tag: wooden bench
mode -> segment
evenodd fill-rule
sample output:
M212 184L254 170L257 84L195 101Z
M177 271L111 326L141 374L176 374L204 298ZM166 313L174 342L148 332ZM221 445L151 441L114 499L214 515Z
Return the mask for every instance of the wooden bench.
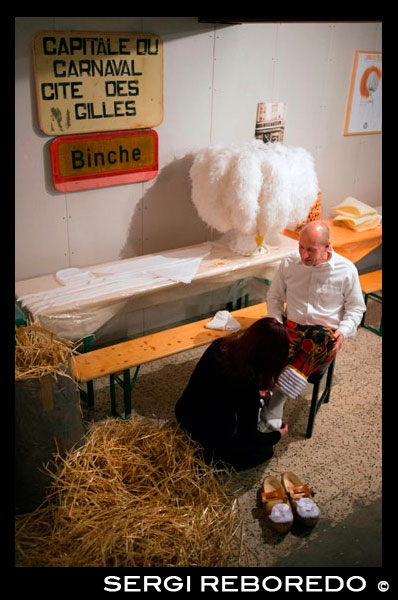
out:
M382 270L378 270L373 272L363 274L359 276L361 287L364 294L365 305L367 306L369 297L379 303L382 303L382 295L376 292L382 291ZM365 311L361 322L361 326L370 330L380 336L382 335L382 318L380 318L380 324L378 329L366 324L365 321L366 312Z
M214 340L229 334L224 330L209 329L204 326L212 319L206 318L201 320L170 329L158 332L117 344L88 352L73 357L71 364L72 373L79 382L92 382L92 380L110 375L111 411L113 416L127 418L131 417L131 396L138 374L141 365L210 343ZM265 302L236 310L229 313L241 324L241 330L245 330L257 320L267 315L267 307ZM123 387L124 403L124 416L117 413L116 404L115 381ZM134 377L130 379L130 372L131 368L135 368ZM123 372L123 382L118 376ZM95 399L92 394L92 404Z
M206 318L199 321L155 333L104 348L87 352L83 354L73 357L71 365L74 376L81 382L86 382L92 384L91 380L110 375L111 411L113 416L126 419L131 416L131 396L138 374L141 365L147 363L208 344L214 340L229 334L224 330L209 329L204 326L212 319ZM325 389L320 397L320 385L324 372L313 374L309 379L309 383L313 384L313 390L309 414L306 437L310 438L312 434L315 416L321 404L328 402L331 390L334 361L329 365ZM267 306L265 302L229 312L241 324L241 330L245 330L257 320L267 315ZM124 407L124 415L118 414L116 407L115 380L123 387ZM130 369L135 367L134 377L130 379ZM117 375L123 372L123 381Z

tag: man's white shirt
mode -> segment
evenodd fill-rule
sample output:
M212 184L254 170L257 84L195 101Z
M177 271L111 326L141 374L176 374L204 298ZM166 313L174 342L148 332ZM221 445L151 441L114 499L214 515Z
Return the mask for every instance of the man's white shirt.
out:
M320 325L340 330L346 338L354 336L361 321L363 313L366 309L356 267L352 262L332 250L329 260L313 267L302 264L299 252L293 252L283 259L269 289L266 299L267 303L267 316L277 318L281 323L284 313L284 303L287 303L286 318L302 325Z

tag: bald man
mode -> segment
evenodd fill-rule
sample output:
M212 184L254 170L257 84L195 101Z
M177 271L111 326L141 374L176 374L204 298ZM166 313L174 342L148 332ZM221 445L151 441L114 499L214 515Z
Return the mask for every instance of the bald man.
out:
M289 398L296 398L304 387L311 373L330 362L341 348L345 339L355 335L366 308L364 302L357 269L352 262L334 252L331 245L328 226L320 221L314 221L309 223L301 230L298 251L290 254L282 261L267 294L267 316L275 318L284 323L289 333L290 340L289 363L280 376L278 384L270 397L260 391L266 403L262 410L258 428L262 431L266 431L281 427L284 403Z

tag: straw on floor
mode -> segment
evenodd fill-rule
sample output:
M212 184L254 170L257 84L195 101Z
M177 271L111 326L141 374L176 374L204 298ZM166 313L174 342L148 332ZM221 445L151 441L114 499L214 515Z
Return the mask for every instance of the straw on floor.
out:
M107 419L90 427L83 446L55 459L57 467L46 503L33 513L16 518L16 566L103 566L114 567L219 566L227 564L230 556L239 552L239 533L241 526L237 503L227 492L227 472L217 472L205 464L188 438L180 429L145 419L122 421Z

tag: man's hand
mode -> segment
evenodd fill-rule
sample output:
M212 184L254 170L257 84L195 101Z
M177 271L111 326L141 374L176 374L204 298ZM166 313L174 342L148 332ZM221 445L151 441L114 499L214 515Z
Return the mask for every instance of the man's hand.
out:
M337 329L334 334L334 336L336 340L336 342L332 351L332 355L336 355L337 353L341 348L345 338L344 337L343 333L339 330Z

